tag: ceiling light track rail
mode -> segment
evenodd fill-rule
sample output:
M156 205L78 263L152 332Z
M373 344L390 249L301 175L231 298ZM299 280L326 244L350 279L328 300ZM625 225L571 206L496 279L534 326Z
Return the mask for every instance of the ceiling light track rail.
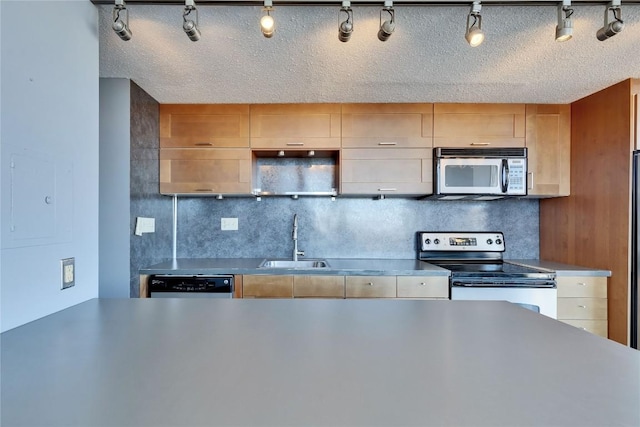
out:
M393 0L393 6L461 6L468 7L474 0L448 0L444 1L432 0ZM555 6L563 0L534 0L530 1L522 0L482 0L482 6ZM198 6L264 6L264 0L198 0ZM344 0L274 0L273 4L292 6L341 6ZM159 0L127 0L126 5L165 6L185 6L185 1L169 0L165 1ZM604 5L608 5L611 1L593 0L575 0L571 2L572 6ZM351 6L372 6L379 7L382 1L360 0L350 0ZM90 0L94 5L114 5L114 0ZM636 5L640 5L640 0L627 0L623 2L623 6Z

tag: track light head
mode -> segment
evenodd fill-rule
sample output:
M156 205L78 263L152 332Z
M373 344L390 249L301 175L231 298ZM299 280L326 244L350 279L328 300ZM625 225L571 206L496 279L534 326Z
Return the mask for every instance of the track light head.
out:
M378 39L383 42L387 41L391 36L395 30L395 13L392 1L384 1L384 6L380 12L380 25L378 33ZM385 12L389 14L390 18L388 20L382 21L382 17Z
M125 4L124 0L115 0L115 4L112 15L113 17L112 28L117 35L123 40L126 41L130 40L132 36L132 32L129 28L128 21L128 11ZM120 16L121 13L124 13L124 21Z
M607 5L604 14L604 26L597 31L596 36L599 41L603 41L621 32L624 28L624 23L621 18L620 0L614 0ZM611 12L613 16L613 20L609 22L609 13Z
M198 12L196 8L194 0L185 0L185 8L183 14L183 29L191 41L195 42L199 40L201 36L200 31L198 27ZM188 15L193 11L195 11L195 21L188 19Z
M264 0L264 6L263 11L267 15L263 15L260 21L260 25L262 34L267 38L271 38L274 34L275 30L275 22L273 18L270 14L273 9L272 0Z
M573 31L573 24L571 18L574 11L571 7L571 0L563 0L563 3L557 6L558 14L558 20L556 28L556 36L555 40L559 42L563 42L571 39Z
M350 6L350 1L343 1L340 13L346 13L346 19L339 24L339 32L338 37L341 42L347 42L349 41L353 31L353 12Z
M481 5L480 1L474 1L471 7L471 9L467 17L466 30L465 34L465 38L471 47L476 47L480 45L484 40L485 36L482 27Z

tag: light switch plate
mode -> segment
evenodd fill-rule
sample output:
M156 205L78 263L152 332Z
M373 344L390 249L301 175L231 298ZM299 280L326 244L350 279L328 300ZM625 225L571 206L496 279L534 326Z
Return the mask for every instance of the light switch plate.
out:
M237 231L238 229L238 218L221 218L221 230L226 231Z
M75 286L75 258L66 258L61 260L61 289L66 289Z

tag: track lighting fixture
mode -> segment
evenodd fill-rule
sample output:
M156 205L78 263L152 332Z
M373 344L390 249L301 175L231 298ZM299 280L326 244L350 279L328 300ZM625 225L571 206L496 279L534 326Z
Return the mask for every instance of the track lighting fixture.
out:
M395 12L393 6L393 2L389 0L385 0L384 5L380 12L380 25L378 33L378 39L383 42L387 41L395 30ZM389 20L382 21L382 16L384 12L388 13L390 16Z
M596 36L598 40L603 41L617 34L622 31L624 27L624 23L621 18L621 0L612 0L607 6L604 13L604 26L597 31ZM609 22L609 13L611 12L613 16L613 21Z
M471 47L476 47L480 45L484 40L484 33L482 29L481 3L480 1L474 1L471 7L471 9L467 17L466 27L465 38Z
M573 26L572 22L571 17L574 11L571 7L571 0L563 0L562 4L558 4L557 8L558 14L558 20L556 28L556 41L561 42L567 41L572 38Z
M183 29L191 41L195 42L199 40L201 36L200 31L198 27L198 12L194 0L186 0L183 15ZM188 15L193 11L195 11L195 21L188 19Z
M122 40L126 41L130 40L132 36L132 31L129 29L128 20L129 17L124 0L115 0L115 5L113 11L113 20L112 27L114 31ZM123 11L124 15L124 22L121 18L120 15Z
M341 42L348 42L352 34L353 30L353 12L350 6L350 1L343 1L340 11L346 13L346 19L339 24L339 32L338 37Z
M267 15L263 15L260 21L261 30L265 38L271 38L275 31L275 22L273 18L270 14L273 8L272 0L264 0L264 6L263 11Z

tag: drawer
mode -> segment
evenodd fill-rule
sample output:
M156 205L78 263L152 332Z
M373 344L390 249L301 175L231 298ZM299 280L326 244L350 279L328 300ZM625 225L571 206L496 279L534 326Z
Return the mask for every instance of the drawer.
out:
M344 298L345 294L345 281L344 276L294 276L293 285L293 296L298 298L303 297L328 298Z
M243 278L243 298L293 298L293 276L261 275L245 275Z
M565 320L569 319L578 320L607 320L607 299L601 298L558 298L557 314L558 320Z
M396 298L396 276L348 276L345 278L346 290L346 298Z
M557 277L557 293L558 297L575 297L598 298L607 298L607 277L601 277L587 276L581 277L573 276L571 277Z
M430 276L426 277L420 276L397 276L397 298L436 298L449 299L449 277L444 277Z
M603 337L608 338L608 325L607 320L560 320L563 322L578 328L586 331Z

